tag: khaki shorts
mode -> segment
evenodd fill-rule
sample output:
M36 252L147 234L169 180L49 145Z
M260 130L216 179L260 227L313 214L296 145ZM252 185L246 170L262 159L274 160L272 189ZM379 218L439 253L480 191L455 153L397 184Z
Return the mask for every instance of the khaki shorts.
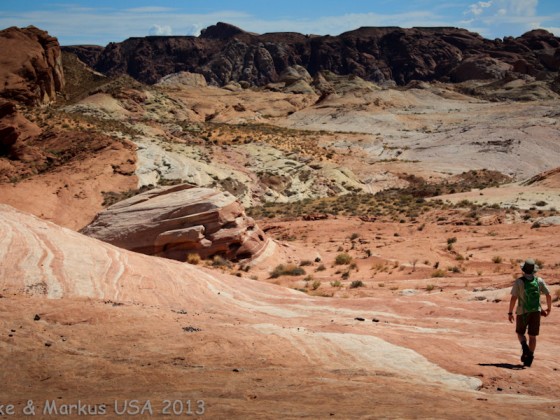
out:
M522 315L517 315L516 320L516 333L519 334L524 335L528 328L528 334L531 336L538 336L540 328L540 319L541 317L540 312L532 312Z

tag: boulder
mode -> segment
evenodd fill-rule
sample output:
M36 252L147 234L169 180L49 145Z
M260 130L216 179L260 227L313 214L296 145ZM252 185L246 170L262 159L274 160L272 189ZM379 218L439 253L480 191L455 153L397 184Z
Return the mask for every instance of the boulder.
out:
M480 56L465 59L455 68L451 74L451 81L459 83L471 80L487 80L491 79L498 80L505 78L507 72L512 70L513 66L490 57L484 57Z
M178 73L171 74L162 78L157 84L161 86L178 86L201 87L206 87L207 85L206 81L203 75L194 73L186 72L180 72Z
M55 101L57 94L63 90L65 84L60 46L56 38L52 37L46 32L32 26L25 28L10 27L0 32L0 60L2 64L0 68L0 96L9 99L28 105L43 105Z
M82 233L123 248L138 252L182 261L186 260L188 254L197 253L203 258L209 258L218 255L233 261L247 260L257 256L263 251L268 243L265 235L252 218L246 216L242 207L231 194L207 188L196 188L184 184L178 186L164 187L151 190L115 204L97 215L91 224L82 229Z

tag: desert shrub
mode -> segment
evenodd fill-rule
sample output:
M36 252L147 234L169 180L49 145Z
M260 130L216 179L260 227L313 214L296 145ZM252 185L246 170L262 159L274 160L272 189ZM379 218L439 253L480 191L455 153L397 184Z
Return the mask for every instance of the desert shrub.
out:
M299 265L301 266L299 267L309 266L313 264L313 262L309 260L302 260Z
M321 286L321 282L319 280L315 280L312 285L312 290L316 290Z
M212 266L215 267L230 267L231 265L231 263L220 255L215 255L212 260Z
M200 255L195 253L189 253L187 256L186 262L190 264L196 265L200 263L201 259Z
M492 258L492 262L496 264L498 264L502 263L503 260L501 256L495 256Z
M337 280L335 281L334 281L330 283L332 287L338 287L338 288L342 287L342 283L338 280Z
M545 263L543 260L537 258L536 260L535 258L535 264L542 269L543 267L544 269Z
M440 277L444 277L446 272L440 269L436 269L431 273L431 277L436 278Z
M435 285L432 284L428 284L426 287L426 289L428 292L433 290L435 289Z
M353 280L349 287L352 289L355 288L364 287L364 283L360 280L355 280L354 282Z
M350 264L352 261L352 257L346 253L341 253L336 256L335 263L337 265L343 265Z
M316 271L325 271L326 269L325 265L324 264L320 264L316 269Z
M283 275L297 276L305 274L305 270L302 268L291 264L287 265L279 264L281 265L276 266L270 274L270 278L277 278Z
M544 201L540 200L535 203L535 206L542 207L547 205L548 203Z
M341 278L345 280L347 280L350 276L350 271L346 271L342 273Z
M349 239L352 240L357 240L355 239L359 238L360 235L357 233L352 233Z

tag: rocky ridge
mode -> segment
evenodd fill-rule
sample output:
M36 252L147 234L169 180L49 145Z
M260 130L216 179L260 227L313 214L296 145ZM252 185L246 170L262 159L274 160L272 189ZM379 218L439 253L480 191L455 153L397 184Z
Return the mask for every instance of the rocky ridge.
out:
M463 29L446 27L432 28L364 27L335 36L314 36L295 33L278 33L254 34L225 23L219 23L202 31L200 37L182 36L131 38L120 43L111 43L102 50L91 47L64 47L65 51L73 52L90 66L103 73L111 76L127 74L144 83L153 84L166 75L182 71L203 74L209 84L223 86L233 81L258 86L278 82L285 71L292 66L301 65L313 78L326 70L341 75L354 75L375 83L405 85L414 80L454 82L477 79L502 79L508 74L515 74L517 79L527 77L553 81L560 68L560 39L545 30L533 30L520 37L489 40Z

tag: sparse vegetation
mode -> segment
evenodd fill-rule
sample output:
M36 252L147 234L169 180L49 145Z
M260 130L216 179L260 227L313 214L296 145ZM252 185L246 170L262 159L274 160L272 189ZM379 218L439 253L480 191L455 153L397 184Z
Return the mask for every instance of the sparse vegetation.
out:
M349 288L353 289L355 288L364 287L364 283L360 280L354 280L356 281L352 281L352 282L349 287Z
M433 278L445 277L446 272L440 269L435 269L437 270L432 271L431 276Z
M212 266L214 267L218 267L227 268L231 267L231 262L219 255L215 255L212 260Z
M501 256L495 256L492 258L492 262L496 264L498 264L502 263L503 260Z
M304 269L300 267L291 264L285 265L281 264L276 266L270 274L270 278L277 278L284 275L295 276L305 275L306 274Z
M201 259L200 255L196 253L189 253L187 256L186 262L193 265L196 265L200 263Z
M352 258L349 254L345 253L340 253L342 254L338 254L335 259L335 264L338 265L347 265L351 263L352 262Z

